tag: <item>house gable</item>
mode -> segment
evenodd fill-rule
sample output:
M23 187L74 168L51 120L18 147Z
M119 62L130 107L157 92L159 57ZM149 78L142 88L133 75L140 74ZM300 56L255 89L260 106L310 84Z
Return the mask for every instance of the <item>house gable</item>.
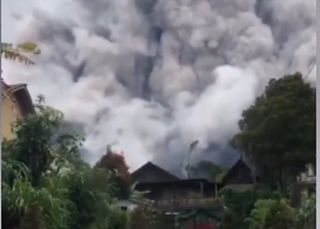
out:
M150 162L148 162L137 170L131 174L131 177L134 182L141 183L146 183L165 182L169 182L181 180L179 178L175 176L156 165Z
M1 83L2 91L1 89L2 102L1 106L2 114L1 120L2 122L1 133L4 139L8 140L14 138L15 136L12 130L12 127L17 120L22 117L28 114L35 112L33 107L32 100L25 84L7 85L1 78Z
M26 84L17 84L13 85L9 85L9 91L17 103L19 108L20 113L24 116L25 115L35 112L31 97L27 88Z
M236 184L252 184L253 182L253 174L251 168L241 159L237 161L234 166L231 167L231 168L225 176L222 181L223 185Z

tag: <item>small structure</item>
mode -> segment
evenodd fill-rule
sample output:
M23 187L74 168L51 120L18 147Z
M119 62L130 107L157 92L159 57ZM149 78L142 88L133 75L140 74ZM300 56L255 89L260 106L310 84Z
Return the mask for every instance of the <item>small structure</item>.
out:
M20 118L31 113L35 112L31 97L28 91L26 84L21 84L7 85L1 78L1 89L2 103L1 107L2 117L2 128L1 132L4 139L10 139L14 138L14 134L12 130L12 125Z
M304 201L309 198L313 195L316 195L316 174L315 174L313 166L309 163L306 167L306 171L302 173L297 177L297 181L295 185L293 187L293 191L291 199L292 203L293 206L297 208L301 207ZM315 209L313 215L304 227L303 229L309 229L316 228L316 211Z
M316 194L316 176L314 172L313 166L309 164L309 165L306 166L306 172L301 173L300 176L297 177L297 181L295 185L294 185L292 198L293 204L296 207L300 207L302 203L303 198L307 198L312 196Z
M154 208L161 211L167 215L170 216L174 215L176 221L180 228L187 228L193 225L195 229L200 225L204 225L211 226L207 228L214 228L222 220L224 211L223 202L217 197L217 186L214 182L210 182L205 179L181 179L156 165L150 162L148 162L132 174L132 179L136 184L136 190L142 192L147 192L146 197L152 201Z

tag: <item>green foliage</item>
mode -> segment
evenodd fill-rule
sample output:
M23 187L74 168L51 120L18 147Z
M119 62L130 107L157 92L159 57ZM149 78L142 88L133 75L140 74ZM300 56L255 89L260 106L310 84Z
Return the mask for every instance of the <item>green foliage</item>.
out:
M203 160L205 161L200 161L197 165L192 168L193 176L202 176L212 181L221 182L223 177L226 173L226 169L210 161L207 161Z
M246 229L249 227L248 222L244 220L249 216L251 212L254 207L255 202L259 199L268 198L280 199L281 195L276 192L271 192L267 190L259 190L239 192L231 190L225 190L222 194L226 208L225 216L223 222L222 228L225 229L233 228Z
M105 226L109 224L109 222L113 216L112 209L116 209L111 205L115 204L114 194L115 192L113 184L113 174L102 170L88 168L84 168L84 165L80 165L73 173L72 175L68 177L68 181L70 192L69 197L76 207L73 216L71 228L105 228ZM81 173L77 173L80 169Z
M126 163L124 156L122 154L118 154L110 151L101 157L101 158L97 163L95 167L98 168L102 169L108 172L114 172L115 176L115 183L116 181L118 188L119 186L117 197L121 199L125 199L129 198L130 194L130 183L131 185L130 177L129 168Z
M140 204L139 207L134 210L130 215L129 225L130 225L129 229L150 229L148 228L157 229L174 229L174 220L173 216L169 216L167 215L163 212L155 209L151 203L149 203L145 202L144 204Z
M26 43L22 43L17 46L18 48L19 49L25 52L36 54L40 54L41 53L40 48L39 50L37 45L38 44L36 44L32 42L24 42Z
M130 229L148 229L147 224L146 217L145 213L141 207L140 207L136 209L130 214Z
M255 207L252 211L249 218L247 219L249 223L249 228L252 229L289 229L293 228L296 214L296 210L289 205L287 199L260 199L255 203Z
M15 228L20 229L64 229L68 228L93 229L123 229L128 228L128 218L127 213L122 211L117 205L118 201L115 197L116 186L114 173L96 168L92 168L80 159L81 136L64 131L62 113L48 107L38 106L38 112L18 121L14 128L17 138L3 143L2 171L2 228L9 229Z
M18 120L14 127L14 131L17 137L13 140L7 143L4 154L9 154L16 160L26 165L30 170L31 176L31 180L34 185L37 185L42 175L48 168L54 159L53 152L53 144L54 138L63 138L63 136L55 136L55 134L58 130L61 124L63 117L61 113L52 109L42 107L37 115L30 115L22 119Z
M45 228L63 228L67 221L69 215L66 209L68 201L54 194L44 187L40 188L36 188L32 186L28 179L24 177L20 177L15 179L12 186L2 182L2 194L3 192L2 206L4 210L6 218L4 218L4 222L6 226L6 220L10 221L11 220L17 219L18 224L21 220L25 220L26 217L31 210L36 208L39 213L43 219L42 225L45 221L46 225Z
M112 213L110 218L109 223L108 229L122 229L129 228L129 217L127 213L123 211L117 206L111 206L111 209L110 209Z
M240 228L247 228L246 225L242 220L239 226L239 217L235 211L231 209L227 209L224 214L224 218L223 222L221 226L221 229L234 229L235 227Z
M18 60L19 62L23 62L27 65L32 65L35 63L27 56L28 54L39 55L42 51L38 48L37 44L30 42L26 42L24 43L19 44L15 47L13 44L9 43L1 43L1 54L4 58L14 60Z
M149 201L145 198L145 194L146 194L150 191L140 191L136 190L136 184L138 183L135 183L131 185L130 190L130 195L128 199L134 203L138 204L142 204L143 205L147 203Z
M46 228L46 226L45 221L43 217L43 213L40 207L37 203L32 203L26 210L25 214L21 222L21 228L28 229L41 229Z
M258 198L256 193L248 191L244 192L236 192L229 190L227 190L223 195L226 207L227 207L226 214L222 228L226 229L229 228L233 228L237 225L237 228L243 229L247 228L247 223L243 220L248 216L252 209L256 200Z
M304 168L307 163L315 164L315 141L316 143L315 130L316 116L315 89L308 84L304 82L301 75L297 74L285 76L279 80L271 79L264 92L265 93L258 97L253 105L243 112L239 125L241 132L234 136L231 142L233 146L240 150L245 152L246 156L255 164L264 177L267 182L282 189L288 186Z
M302 207L299 209L298 210L296 217L296 219L295 228L299 229L301 228L305 228L307 224L311 222L314 220L316 211L316 197L315 195L311 195L313 196L304 199Z

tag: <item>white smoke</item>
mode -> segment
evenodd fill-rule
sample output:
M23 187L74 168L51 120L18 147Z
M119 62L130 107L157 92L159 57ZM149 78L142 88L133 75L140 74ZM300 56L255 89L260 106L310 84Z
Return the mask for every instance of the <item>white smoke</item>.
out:
M38 43L42 50L42 55L36 58L37 66L28 67L5 60L3 67L5 80L11 83L27 82L33 96L44 94L48 104L62 110L70 122L83 124L86 135L85 147L88 152L87 158L92 164L104 153L106 145L112 143L114 149L123 151L132 170L149 160L154 160L161 165L173 171L181 171L180 165L188 155L188 147L193 140L199 140L198 148L195 152L194 158L207 158L223 163L234 160L228 156L235 156L225 149L227 142L238 129L237 122L241 116L242 110L248 107L262 90L270 78L275 78L298 71L307 72L315 57L315 1L293 0L288 1L266 0L134 0L93 0L89 1L63 0L64 1L33 0L33 12L15 12L15 27L20 41L32 40ZM308 78L312 82L315 78L315 69Z

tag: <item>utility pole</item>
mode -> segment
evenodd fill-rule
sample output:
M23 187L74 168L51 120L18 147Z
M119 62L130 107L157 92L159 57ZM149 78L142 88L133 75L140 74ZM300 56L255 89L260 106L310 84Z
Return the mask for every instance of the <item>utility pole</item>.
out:
M111 154L112 153L111 146L109 143L106 147L106 152L107 154Z

